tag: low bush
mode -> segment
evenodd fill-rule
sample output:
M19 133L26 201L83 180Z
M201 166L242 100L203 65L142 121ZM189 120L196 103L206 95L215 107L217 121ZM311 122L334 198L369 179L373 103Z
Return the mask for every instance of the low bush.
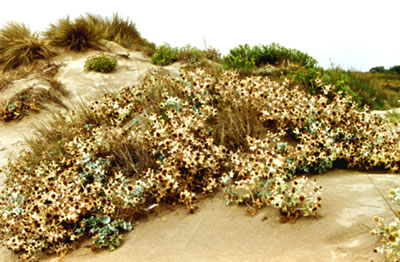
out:
M224 57L223 63L227 69L237 69L250 72L264 65L275 65L292 64L301 67L313 67L317 64L316 60L307 54L295 49L290 49L282 46L276 43L272 43L271 45L264 45L251 47L248 45L241 45L230 50L228 55Z
M389 69L389 72L391 72L395 73L400 74L400 65L396 65L392 67Z
M370 73L391 73L400 74L400 65L395 65L393 66L387 70L382 66L374 67L369 70Z
M158 46L153 54L151 59L154 64L163 66L171 64L177 61L178 59L178 50L177 48L173 48L169 45L167 44L163 44L165 45Z
M11 22L5 25L0 31L0 67L2 67L4 71L12 70L22 65L30 65L34 61L40 59L47 59L54 56L55 52L51 51L42 39L39 39L38 33L31 33L29 29L25 25Z
M385 71L385 70L384 66L376 66L378 67L374 67L369 70L369 72L374 73L384 73Z
M51 24L49 29L44 33L45 37L49 40L50 44L54 46L63 47L70 51L84 51L91 48L99 48L100 46L99 40L101 39L103 31L102 33L97 26L86 18L82 16L72 20L68 17L64 18L58 20L56 24Z
M85 62L85 66L84 66L86 71L92 71L104 73L108 73L114 70L117 65L117 59L107 55L98 55L100 56L95 56L87 58Z

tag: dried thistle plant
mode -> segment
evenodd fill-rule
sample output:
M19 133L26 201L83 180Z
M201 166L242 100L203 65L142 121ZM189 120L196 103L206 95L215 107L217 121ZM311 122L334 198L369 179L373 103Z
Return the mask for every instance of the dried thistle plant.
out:
M400 161L399 136L384 120L364 109L360 110L352 100L335 93L334 87L319 85L321 95L312 96L294 88L288 88L288 82L279 83L262 77L239 78L233 71L210 76L202 70L184 71L177 79L165 74L151 73L141 86L126 87L118 94L108 94L72 115L58 120L40 132L34 146L2 171L7 175L6 187L0 199L0 238L12 250L23 251L24 258L33 258L39 249L52 253L64 252L89 231L104 235L94 236L94 247L115 246L119 244L121 230L117 233L105 230L104 226L113 223L129 229L128 223L136 218L135 214L145 214L158 203L183 204L192 213L200 196L211 194L223 186L228 202L246 205L252 214L265 205L278 208L282 221L294 221L302 216L317 216L321 205L321 188L302 174L306 172L324 172L340 162L351 168L369 169L380 167L397 173Z

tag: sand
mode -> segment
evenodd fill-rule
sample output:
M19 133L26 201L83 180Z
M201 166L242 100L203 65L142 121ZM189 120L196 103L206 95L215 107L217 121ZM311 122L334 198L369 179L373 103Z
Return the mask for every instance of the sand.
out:
M335 170L322 175L315 176L319 185L323 186L323 205L318 218L301 218L295 223L281 224L277 210L272 208L264 208L255 216L248 214L243 207L225 205L222 191L200 202L195 214L189 214L183 206L157 209L147 218L137 222L133 231L126 234L123 245L114 251L93 252L85 242L77 249L60 258L56 256L43 257L42 261L71 261L84 262L97 261L101 262L156 261L333 261L383 261L383 256L373 253L373 249L379 245L378 238L368 233L375 225L373 216L381 216L388 220L392 220L394 215L384 198L392 188L399 186L399 179L395 175L363 173L346 170ZM73 54L67 53L56 58L54 62L62 64L59 72L55 77L71 91L71 96L62 99L71 109L82 100L92 100L108 90L121 88L125 86L139 84L146 73L156 68L149 59L138 53L129 51L110 42L109 52L116 55L129 54L129 60L122 56L118 59L119 67L115 72L106 75L92 72L84 72L83 65L86 58L99 52L95 50L85 54ZM64 109L49 105L47 110L37 114L32 114L21 121L14 121L7 123L0 122L0 166L6 164L9 158L24 147L24 137L31 137L33 133L32 124L49 120L52 111ZM16 261L16 256L3 247L0 251L0 262ZM168 68L177 76L180 65L174 65ZM5 179L1 176L0 184Z

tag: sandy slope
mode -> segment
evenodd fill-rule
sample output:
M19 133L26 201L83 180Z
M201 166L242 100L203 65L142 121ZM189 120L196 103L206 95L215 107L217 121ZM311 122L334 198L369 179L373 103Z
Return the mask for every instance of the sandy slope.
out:
M199 209L190 216L182 206L171 211L157 212L146 219L137 223L134 230L125 236L125 243L118 249L112 252L106 251L95 253L84 245L65 256L64 261L105 261L125 262L132 261L311 261L371 261L382 261L383 257L372 252L373 248L378 245L377 238L369 235L369 231L374 225L373 217L377 215L392 221L394 216L379 192L386 196L389 190L399 185L398 176L369 174L343 170L336 170L320 176L316 176L318 183L324 187L323 196L323 205L319 219L303 218L293 224L280 224L277 210L269 208L262 209L259 214L253 217L246 213L244 208L235 206L225 206L222 192L199 203ZM136 52L130 52L110 42L109 51L116 55L123 55L118 58L119 68L114 72L108 75L91 72L83 72L83 64L87 57L99 51L94 51L84 54L76 54L66 53L56 58L55 62L63 64L56 77L73 93L70 97L62 99L64 103L73 108L82 99L92 99L108 89L120 88L129 85L138 84L146 72L155 68L147 58ZM52 110L62 110L53 106L47 106L50 110L31 115L21 121L0 124L0 166L7 163L7 159L23 147L24 136L32 136L32 124L48 120ZM16 261L16 257L3 247L0 251L0 262ZM57 257L44 257L42 261L63 261ZM179 66L175 65L168 68L176 74ZM123 58L128 53L130 58Z

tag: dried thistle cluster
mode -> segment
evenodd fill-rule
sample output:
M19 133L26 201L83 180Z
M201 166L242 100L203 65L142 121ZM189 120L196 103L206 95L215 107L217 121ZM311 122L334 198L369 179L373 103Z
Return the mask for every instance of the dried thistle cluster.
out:
M23 73L20 72L8 73L4 75L4 79L0 85L0 91L2 91L2 84L4 89L8 88L15 80L26 77L27 75L35 73L36 78L45 80L50 88L46 89L32 85L15 94L7 100L3 99L0 99L0 120L5 121L18 120L23 118L31 112L38 112L43 108L43 104L51 102L56 103L57 105L65 107L60 97L68 95L68 92L60 82L54 78L57 73L60 66L59 64L51 63L47 63L28 70L27 72Z
M375 252L380 253L386 255L387 259L390 261L396 262L400 261L400 218L399 220L400 211L398 209L395 220L388 224L386 224L383 218L375 216L374 219L377 224L375 228L371 231L371 235L375 235L382 236L381 241L382 245L374 250ZM397 204L400 204L400 186L391 191L388 197L391 201Z
M39 112L40 110L40 104L37 100L37 99L22 95L23 96L18 96L15 100L4 103L6 104L0 103L0 120L7 121L18 119L22 119L26 114L28 111Z
M132 183L121 173L110 167L112 159L103 143L103 133L100 127L87 132L80 130L80 136L63 144L64 157L54 160L44 160L34 165L28 162L22 161L17 164L10 164L5 171L8 175L7 187L2 196L0 202L2 218L0 223L5 228L1 231L3 239L7 239L6 245L12 250L25 252L23 259L31 258L38 250L45 250L49 253L60 253L71 247L74 241L82 236L77 234L82 219L94 214L108 215L117 217L127 210L131 213L145 200L142 195L145 191L142 182ZM50 153L44 151L44 155Z
M251 214L256 214L258 209L264 206L271 206L280 210L281 220L284 222L288 220L293 222L298 218L302 216L316 216L321 206L321 188L316 185L315 181L309 181L307 177L296 177L292 179L292 173L288 171L286 165L289 156L287 148L287 143L281 143L279 137L275 134L267 133L267 138L262 140L248 137L249 151L245 153L239 150L229 156L232 167L228 174L224 174L221 179L222 182L225 187L226 196L226 200L228 204L235 202L241 205L248 205L247 211Z
M333 87L320 86L323 95L313 96L288 86L287 80L281 83L266 78L252 77L241 79L234 71L212 76L201 70L183 72L178 79L158 72L149 74L142 85L124 88L119 94L107 94L101 99L92 103L86 111L66 119L63 124L68 130L68 136L55 136L52 149L26 152L15 162L11 162L3 172L7 174L7 187L0 198L0 234L3 241L11 249L24 252L26 258L33 258L37 251L61 252L71 247L85 233L96 232L94 245L102 247L113 244L101 238L101 222L121 225L132 220L137 212L145 213L160 202L173 204L182 203L192 212L200 195L213 193L221 186L225 188L228 203L245 204L252 213L265 205L279 209L283 221L293 221L302 216L316 216L321 205L321 188L304 176L298 176L305 172L322 172L341 162L364 169L379 167L397 171L399 161L398 136L382 120L365 109L361 110L348 98L336 93ZM124 224L123 228L132 228Z

